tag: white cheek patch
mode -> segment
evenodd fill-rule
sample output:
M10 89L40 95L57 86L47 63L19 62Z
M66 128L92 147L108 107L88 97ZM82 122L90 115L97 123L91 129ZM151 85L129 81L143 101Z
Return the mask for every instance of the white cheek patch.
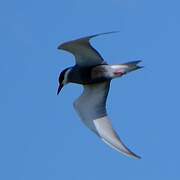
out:
M65 72L64 79L62 82L63 86L64 85L68 83L68 75L71 70L72 69L69 69Z

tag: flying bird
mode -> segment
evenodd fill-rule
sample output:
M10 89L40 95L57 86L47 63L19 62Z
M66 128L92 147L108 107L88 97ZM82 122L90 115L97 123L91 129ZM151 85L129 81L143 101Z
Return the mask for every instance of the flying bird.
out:
M75 60L76 62L75 66L69 67L65 69L60 73L59 78L59 85L57 95L65 85L69 83L75 83L83 85L84 89L82 94L73 104L76 111L85 125L101 138L106 144L125 155L139 159L140 157L127 148L113 128L111 122L108 117L106 109L106 102L108 94L110 87L110 83L112 79L120 77L132 71L142 68L142 66L137 65L142 61L133 61L122 64L110 65L105 61L96 49L94 49L90 43L90 39L96 37L100 35L109 34L115 32L107 32L84 37L74 40L66 42L58 46L58 49L67 51L75 56Z

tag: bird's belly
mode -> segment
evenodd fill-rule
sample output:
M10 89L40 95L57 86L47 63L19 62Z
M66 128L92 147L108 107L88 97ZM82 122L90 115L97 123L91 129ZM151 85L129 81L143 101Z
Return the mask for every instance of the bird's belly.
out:
M109 80L109 79L106 75L106 68L105 70L104 65L100 65L95 67L89 68L84 68L74 69L69 75L69 81L73 83L82 84L89 84L103 82L107 80Z

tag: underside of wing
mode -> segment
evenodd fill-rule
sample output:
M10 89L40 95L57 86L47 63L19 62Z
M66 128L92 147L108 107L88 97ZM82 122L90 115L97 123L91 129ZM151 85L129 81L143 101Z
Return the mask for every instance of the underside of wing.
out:
M93 120L93 122L95 125L97 131L101 139L107 144L111 147L119 152L124 154L124 155L139 159L140 157L128 149L125 145L121 140L118 135L114 130L111 124L111 121L107 118L109 117L105 116L104 117Z
M84 85L84 90L82 94L74 103L74 107L81 119L85 125L96 133L97 133L95 126L92 120L95 119L105 116L106 116L107 112L106 111L106 101L109 90L110 85L110 81L108 81L106 82L88 85Z
M88 36L78 39L67 42L64 43L59 46L58 45L58 49L61 49L67 51L71 53L75 56L76 64L79 66L85 67L97 65L102 64L106 64L106 63L98 51L91 46L90 41L91 38L101 35L106 34L115 33L113 32L108 32L106 33L102 33L94 35Z
M130 156L136 158L141 158L135 154L126 147L122 142L117 134L114 130L111 124L111 121L108 119L106 109L106 101L110 85L110 81L106 82L89 85L84 85L84 90L82 94L74 103L74 107L84 124L94 132L107 144L118 151L128 156Z

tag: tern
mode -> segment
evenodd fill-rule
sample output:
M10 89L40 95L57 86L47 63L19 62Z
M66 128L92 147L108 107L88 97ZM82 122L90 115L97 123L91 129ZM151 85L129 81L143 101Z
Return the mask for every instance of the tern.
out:
M57 47L58 49L66 51L73 54L76 62L75 66L66 68L62 71L59 76L59 85L57 95L65 85L69 83L75 83L83 85L84 89L82 94L73 104L76 111L85 125L101 138L106 144L123 154L134 158L139 159L140 157L127 148L113 128L111 122L108 117L106 109L106 101L110 87L110 83L112 79L120 77L132 71L142 68L142 66L137 65L142 61L132 61L127 63L121 64L111 65L107 64L97 50L93 48L90 43L90 39L101 35L113 33L115 32L107 32L84 37L74 40L63 43Z

